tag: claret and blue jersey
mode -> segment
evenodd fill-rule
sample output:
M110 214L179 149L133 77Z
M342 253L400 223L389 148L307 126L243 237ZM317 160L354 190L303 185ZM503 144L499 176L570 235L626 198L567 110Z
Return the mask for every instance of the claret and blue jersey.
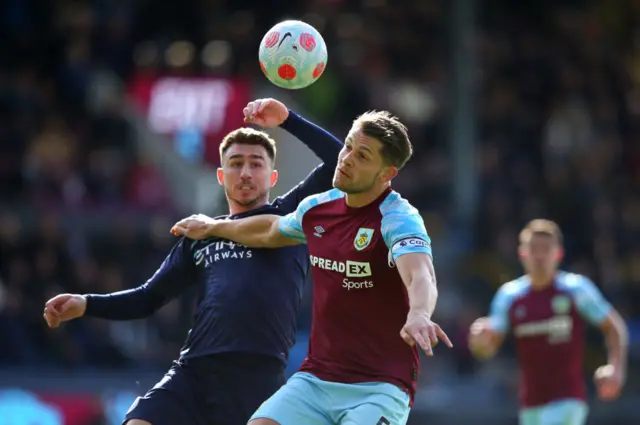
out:
M492 302L489 319L492 328L501 333L510 332L514 337L522 377L521 384L521 404L526 407L540 406L556 400L573 399L583 400L585 396L585 387L583 377L583 355L585 340L585 329L587 324L599 325L607 318L612 308L594 284L585 276L559 271L551 285L541 290L532 290L529 278L525 276L505 284L498 290Z
M314 283L313 318L308 355L300 370L309 372L324 380L346 383L377 381L388 382L396 385L413 395L419 370L418 352L403 341L399 335L409 310L408 294L395 265L395 261L404 254L415 253L432 255L431 244L420 213L390 187L377 200L362 208L353 208L346 205L344 193L336 189L309 197L300 204L296 211L281 218L279 222L280 233L288 237L308 245Z

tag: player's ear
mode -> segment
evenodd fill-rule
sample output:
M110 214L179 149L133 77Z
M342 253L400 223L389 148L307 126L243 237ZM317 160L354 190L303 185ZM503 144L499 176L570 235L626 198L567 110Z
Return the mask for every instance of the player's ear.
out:
M523 244L520 244L518 247L518 255L521 260L525 259L527 258L527 254Z
M556 261L560 262L563 260L565 252L563 247L559 247L556 254Z
M386 182L389 182L398 175L398 168L390 165L391 166L386 166L381 175L382 179Z
M222 168L220 167L218 168L217 169L217 178L218 182L222 187L224 184L224 173Z
M274 187L277 182L278 178L278 171L276 170L272 170L270 178L270 187Z

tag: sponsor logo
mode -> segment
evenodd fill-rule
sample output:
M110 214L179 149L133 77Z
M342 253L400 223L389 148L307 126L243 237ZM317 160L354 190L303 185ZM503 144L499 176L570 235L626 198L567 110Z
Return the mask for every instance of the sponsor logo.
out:
M243 245L241 245L231 241L217 241L207 245L204 247L194 251L193 258L196 266L203 264L205 268L210 266L214 263L223 260L249 259L252 258L252 250Z
M358 231L354 240L354 245L355 249L359 251L363 250L368 247L371 242L374 233L374 229L368 228L360 228Z
M310 256L311 265L319 268L345 274L348 277L364 277L371 276L371 270L370 263L366 262L360 262L348 260L345 262L327 259L311 255Z
M352 281L347 278L345 278L342 282L342 287L348 289L346 290L359 289L368 289L373 287L374 286L373 281L368 280L360 281Z
M397 242L394 246L394 248L397 247L421 247L428 248L429 244L424 240L420 238L408 238Z
M514 328L514 335L519 338L542 336L546 335L548 338L548 342L552 344L564 343L570 341L573 328L573 320L571 316L561 315L544 320L520 324Z
M364 289L371 288L375 285L372 280L362 280L361 278L371 277L372 273L370 263L366 262L361 262L348 260L344 262L319 257L311 255L310 256L311 265L321 269L335 272L344 275L345 277L342 281L342 286L348 290L355 289Z

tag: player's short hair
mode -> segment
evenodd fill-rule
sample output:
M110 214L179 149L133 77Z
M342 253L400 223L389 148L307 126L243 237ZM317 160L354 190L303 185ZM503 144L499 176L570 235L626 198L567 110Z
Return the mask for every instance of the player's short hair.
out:
M275 162L276 154L276 142L265 132L248 127L244 127L235 130L227 134L223 139L219 146L219 151L221 159L226 152L234 145L240 144L258 146L264 147L273 164Z
M533 235L543 235L551 237L561 246L563 243L563 236L558 224L550 220L542 219L534 219L527 224L520 233L519 238L520 243L523 244L528 243Z
M407 128L399 119L387 111L368 111L356 118L353 124L354 128L359 128L367 136L379 140L383 146L381 152L384 161L388 164L401 169L411 157L413 152L412 145L409 138Z

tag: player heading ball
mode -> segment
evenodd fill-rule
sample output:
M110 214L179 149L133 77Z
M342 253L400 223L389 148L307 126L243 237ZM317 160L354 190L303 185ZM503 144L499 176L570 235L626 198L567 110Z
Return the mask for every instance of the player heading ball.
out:
M432 347L440 339L452 346L445 333L431 318L437 301L436 279L432 261L431 242L419 212L391 188L391 181L410 158L412 150L406 127L388 112L367 112L355 120L339 156L333 179L334 189L306 198L294 212L285 216L267 215L229 221L206 219L181 221L175 226L187 235L214 236L233 240L248 246L277 248L305 243L312 258L323 259L322 264L311 261L314 281L313 320L308 354L300 370L278 392L261 406L252 418L252 425L282 425L352 423L401 425L406 423L416 386L420 365L417 346L432 356ZM350 262L364 265L360 276L348 277L345 272L350 269L333 266ZM342 285L345 278L359 285L359 290L345 290Z

